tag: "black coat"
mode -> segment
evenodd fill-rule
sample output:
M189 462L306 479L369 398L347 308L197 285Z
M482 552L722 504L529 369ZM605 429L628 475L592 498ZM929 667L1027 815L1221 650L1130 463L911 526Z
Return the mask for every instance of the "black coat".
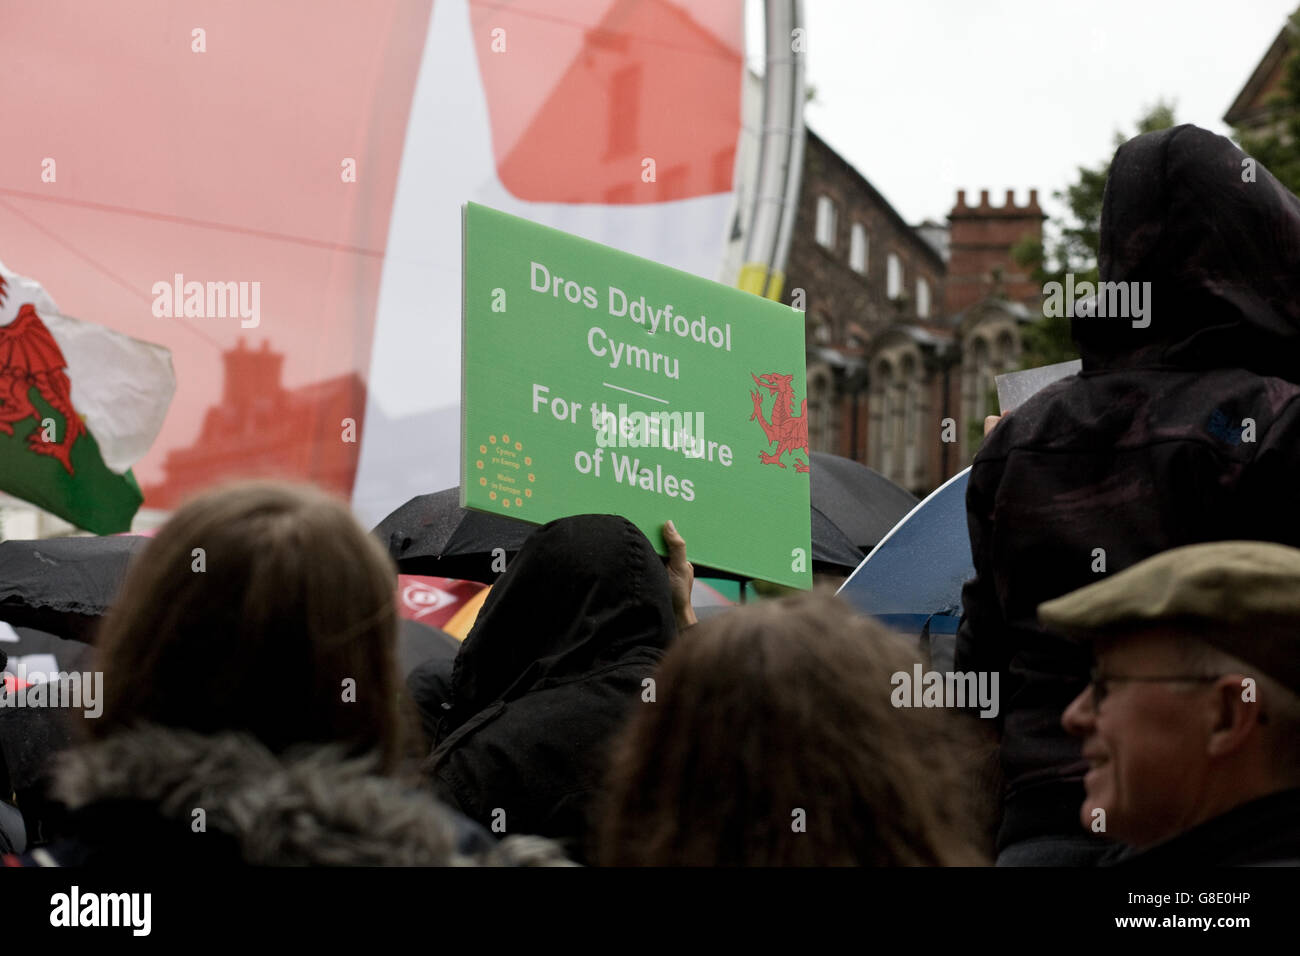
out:
M1290 789L1248 802L1143 851L1128 849L1106 859L1106 864L1128 868L1147 868L1271 865L1300 866L1300 789Z
M446 704L427 767L440 798L495 832L534 834L560 840L577 860L585 856L611 739L641 702L644 686L676 631L669 584L662 561L641 532L622 517L587 515L553 521L532 534L493 589L457 657L446 701L425 701L421 709ZM422 682L413 673L410 685L417 692Z
M344 756L343 748L309 744L278 756L247 735L228 733L209 735L158 726L141 726L59 753L53 772L53 792L67 810L56 842L33 850L18 862L38 865L179 867L253 865L337 866L414 865L562 865L566 862L555 844L526 837L496 842L481 828L405 782L377 774L374 759Z
M1075 318L1072 326L1084 370L1040 392L1006 417L991 433L973 462L967 493L968 519L976 576L964 589L964 618L957 637L956 670L1000 671L1004 812L998 847L1033 836L1079 834L1085 763L1060 724L1063 710L1087 683L1088 651L1046 634L1037 622L1037 606L1169 548L1211 540L1259 538L1300 547L1300 509L1293 504L1300 471L1300 209L1300 202L1261 167L1254 182L1242 182L1242 153L1226 139L1189 125L1139 137L1122 146L1114 158L1103 205L1100 262L1103 281L1151 281L1150 326L1138 328L1123 318Z

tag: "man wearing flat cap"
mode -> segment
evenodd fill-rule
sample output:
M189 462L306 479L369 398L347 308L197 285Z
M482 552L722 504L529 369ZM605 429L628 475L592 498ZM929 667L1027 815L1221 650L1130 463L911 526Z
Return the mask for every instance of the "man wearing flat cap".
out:
M1039 605L1039 618L1045 629L1091 645L1095 662L1091 682L1067 708L1061 720L1066 730L1080 739L1089 768L1080 818L1083 826L1128 846L1108 861L1129 866L1300 864L1300 550L1266 542L1228 541L1187 546L1160 553L1106 579Z

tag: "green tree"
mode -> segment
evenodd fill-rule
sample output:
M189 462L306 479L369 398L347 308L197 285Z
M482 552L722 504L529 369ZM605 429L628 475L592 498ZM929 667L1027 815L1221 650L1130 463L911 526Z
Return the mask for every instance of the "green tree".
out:
M1281 88L1268 103L1268 115L1261 128L1255 133L1239 126L1235 131L1236 137L1243 150L1256 159L1292 192L1300 193L1300 57L1292 52L1286 61ZM1286 27L1293 50L1300 45L1300 9L1288 19Z
M1051 220L1044 241L1026 239L1013 248L1012 255L1018 265L1028 269L1035 282L1042 284L1052 281L1064 282L1066 273L1074 273L1076 283L1098 281L1098 255L1102 204L1110 163L1109 159L1093 167L1079 167L1077 180L1064 189L1053 193L1055 199L1065 202L1066 214ZM1044 316L1023 331L1022 369L1071 360L1079 356L1071 337L1069 318ZM1173 105L1160 100L1137 120L1135 135L1171 127L1176 123ZM1129 137L1117 131L1115 135L1115 147L1122 145Z

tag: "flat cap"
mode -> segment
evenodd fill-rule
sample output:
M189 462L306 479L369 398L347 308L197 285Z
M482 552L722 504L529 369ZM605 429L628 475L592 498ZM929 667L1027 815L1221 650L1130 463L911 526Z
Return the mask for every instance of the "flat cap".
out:
M1192 545L1164 551L1103 580L1039 605L1038 618L1047 629L1081 641L1117 636L1159 625L1170 625L1246 662L1300 693L1300 550L1275 543L1252 541L1225 541Z

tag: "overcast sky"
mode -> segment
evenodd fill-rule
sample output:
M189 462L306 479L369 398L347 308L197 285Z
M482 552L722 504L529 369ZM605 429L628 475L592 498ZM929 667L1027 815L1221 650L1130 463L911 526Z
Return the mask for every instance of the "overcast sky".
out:
M808 124L861 171L911 224L929 217L943 222L960 187L976 202L979 189L989 188L993 205L1001 205L1006 188L1015 188L1020 203L1035 186L1049 215L1060 211L1049 195L1074 179L1076 167L1109 158L1117 128L1131 134L1137 118L1161 97L1174 102L1176 119L1227 134L1221 118L1297 4L1295 0L965 0L803 0L809 40L807 74L818 95L805 113ZM761 0L746 0L749 61L762 72Z

